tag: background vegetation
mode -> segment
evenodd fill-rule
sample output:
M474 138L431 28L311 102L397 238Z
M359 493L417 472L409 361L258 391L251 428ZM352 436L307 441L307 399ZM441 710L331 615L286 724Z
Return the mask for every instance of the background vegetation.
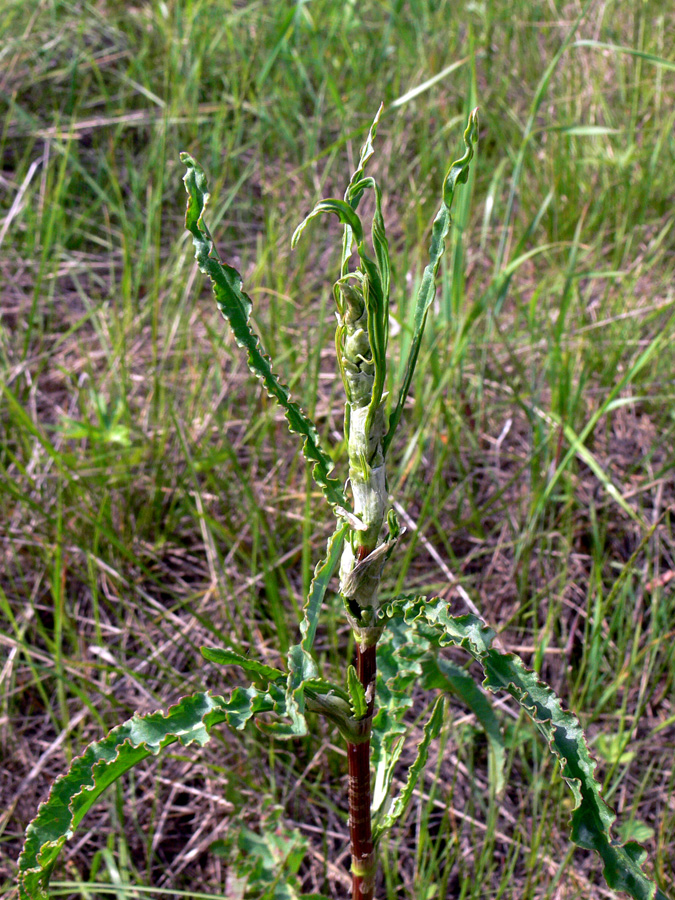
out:
M292 254L289 235L320 196L341 195L379 100L387 102L371 172L381 181L395 265L392 296L402 344L446 164L458 154L467 110L481 106L481 137L473 179L460 198L452 247L406 415L409 439L394 449L390 486L408 533L406 551L388 586L445 595L456 612L476 608L549 681L586 725L621 836L642 839L663 887L675 885L675 637L673 504L675 451L673 173L674 9L658 0L532 3L526 0L311 2L4 0L0 25L0 269L0 811L0 885L10 892L22 833L53 778L86 743L137 709L147 711L205 686L224 691L223 674L198 656L204 642L254 648L275 665L296 635L296 614L331 525L282 418L259 393L198 275L182 220L185 201L178 151L191 151L212 177L211 225L223 253L245 276L257 326L298 398L322 424L339 466L345 462L330 291L338 266L337 227L326 221ZM153 885L175 896L259 897L272 862L305 891L343 897L348 880L343 751L320 723L308 740L270 745L254 732L224 734L199 754L177 751L105 795L65 854L54 888L72 896L139 896L129 885ZM458 700L410 817L387 848L379 897L599 898L607 896L597 858L566 848L570 800L533 728L502 700L509 786L501 796L490 787L485 736ZM334 609L317 641L327 667L341 664L349 631Z

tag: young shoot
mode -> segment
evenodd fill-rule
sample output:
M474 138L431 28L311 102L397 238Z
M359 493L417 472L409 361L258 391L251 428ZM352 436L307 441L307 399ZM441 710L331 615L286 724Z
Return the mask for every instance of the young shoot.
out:
M467 671L444 659L437 649L454 644L480 665L488 692L507 692L536 724L572 793L571 840L600 855L607 884L637 900L667 900L642 869L645 854L636 844L620 845L610 834L615 816L603 800L581 726L550 689L514 655L495 648L493 631L475 615L452 616L445 600L410 593L383 601L379 593L384 571L399 547L401 532L388 491L386 468L388 452L399 428L419 354L426 321L435 295L437 274L452 223L451 210L456 191L468 178L478 134L477 110L467 118L462 155L450 165L443 182L441 202L432 227L428 261L415 297L412 335L402 378L390 399L386 394L391 268L379 185L365 173L383 108L379 108L343 197L320 200L291 238L294 247L313 220L326 213L336 216L343 227L341 262L333 288L337 319L335 339L337 369L344 385L348 469L335 477L331 457L310 417L295 403L250 324L252 301L243 289L241 274L221 260L205 220L210 196L205 173L189 154L182 154L188 200L185 225L192 236L197 263L212 285L215 300L255 376L284 412L290 431L299 437L313 476L336 522L323 559L317 563L299 623L299 641L288 650L285 668L277 668L224 647L202 648L203 658L210 664L240 667L251 683L223 697L202 691L180 699L168 711L133 717L87 748L56 781L28 828L20 861L19 889L22 900L44 900L59 853L103 790L139 762L173 743L204 745L219 725L242 730L253 720L273 739L291 740L309 734L307 715L315 715L346 744L349 776L348 795L352 900L373 900L377 882L378 850L391 828L405 815L425 766L432 742L443 728L446 707L443 694L452 690L468 704L485 730L490 745L494 791L504 785L504 747L498 717ZM355 638L356 660L346 659L342 679L322 671L313 649L321 611L335 575L344 613ZM407 729L403 721L414 692L430 691L429 713L412 762L397 793L392 788ZM375 209L369 235L357 211L365 191L373 191ZM358 264L349 269L355 251Z

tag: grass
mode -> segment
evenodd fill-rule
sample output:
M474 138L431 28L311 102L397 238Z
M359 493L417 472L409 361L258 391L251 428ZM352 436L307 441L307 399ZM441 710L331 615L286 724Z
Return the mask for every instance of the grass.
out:
M339 265L332 223L290 253L290 235L318 197L341 194L380 98L387 103L372 169L381 182L395 263L392 295L403 342L445 165L459 147L465 111L478 102L482 126L474 181L457 210L458 228L406 412L407 434L392 458L391 489L408 519L407 552L389 587L443 592L461 612L466 597L553 685L586 726L623 833L641 836L663 886L673 889L674 642L673 443L673 130L672 12L656 2L529 5L523 2L235 3L205 1L143 4L7 0L0 28L2 102L0 398L0 748L0 884L10 890L23 829L64 763L118 720L207 685L222 690L222 675L199 661L199 644L226 641L240 651L262 647L272 665L295 636L296 613L331 523L317 520L304 463L278 414L260 394L215 312L183 229L180 149L193 153L212 176L211 224L223 252L244 272L257 326L298 399L317 417L340 465L344 461L329 291ZM59 890L80 897L152 885L176 896L235 896L236 852L209 849L280 808L277 826L309 843L301 873L303 888L341 897L348 858L344 810L335 806L345 762L327 732L268 749L253 733L225 735L193 760L175 753L103 799L67 853ZM597 860L566 850L569 801L531 727L500 702L508 749L509 787L501 798L489 790L485 738L458 701L414 810L386 852L380 897L605 897ZM328 620L318 643L327 667L338 665L347 631L337 615ZM401 99L458 60L461 65L407 101ZM596 40L636 52L578 44Z

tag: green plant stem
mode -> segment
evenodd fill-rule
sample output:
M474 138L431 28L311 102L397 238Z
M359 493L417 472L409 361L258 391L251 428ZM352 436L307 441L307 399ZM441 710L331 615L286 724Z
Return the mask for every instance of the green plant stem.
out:
M352 864L352 900L373 900L377 860L372 837L370 774L370 738L358 743L348 743L347 747L349 771L349 821ZM376 673L376 645L367 645L357 644L357 673L366 693L368 705L367 715L369 724L372 720L374 701L374 688Z

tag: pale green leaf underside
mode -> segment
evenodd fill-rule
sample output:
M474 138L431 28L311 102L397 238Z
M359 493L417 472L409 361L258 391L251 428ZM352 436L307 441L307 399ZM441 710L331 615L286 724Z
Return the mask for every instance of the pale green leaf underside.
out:
M590 756L583 731L576 717L563 709L559 699L551 689L540 681L535 673L528 670L516 655L499 652L491 647L495 633L475 616L452 617L448 611L447 602L437 598L430 600L418 597L398 599L387 608L387 615L402 615L407 623L419 623L425 628L425 633L434 634L439 645L455 644L469 652L482 666L486 676L484 686L492 691L505 690L511 694L537 725L559 763L563 777L575 797L575 806L571 821L572 839L578 846L595 851L603 858L605 879L612 889L625 891L636 900L668 900L642 870L645 851L635 843L621 844L610 836L615 816L601 796L600 787L594 777L595 763Z
M363 177L366 164L373 154L374 150L374 141L377 129L384 105L381 103L371 125L365 142L361 149L358 166L351 178L345 193L344 199L356 210L359 204L363 191L357 191L353 188ZM341 275L343 276L347 273L349 259L351 255L352 233L351 229L347 224L344 229L342 246Z
M218 307L229 323L238 345L246 351L249 368L262 382L269 395L278 402L283 409L291 431L303 437L303 453L312 465L313 477L332 506L347 506L341 483L330 476L333 465L331 458L320 445L318 433L314 424L291 398L289 389L273 372L270 358L264 353L259 338L252 329L249 322L251 307L250 297L242 290L242 278L235 269L220 262L210 232L203 218L209 198L208 185L203 170L189 154L181 153L181 161L188 167L184 180L188 198L185 227L192 233L196 259L201 271L209 277Z
M165 747L178 741L184 746L194 743L203 745L208 741L212 727L224 722L239 730L255 715L267 712L284 713L284 689L273 687L264 692L251 687L247 689L237 688L228 699L208 693L198 693L185 697L165 714L160 711L142 716L136 716L111 730L105 738L89 745L81 756L74 759L68 771L55 780L47 800L40 805L37 815L27 828L25 842L19 861L19 887L21 900L47 900L49 878L60 851L66 841L70 839L84 816L105 789L144 758L158 754Z
M373 831L373 838L375 842L379 841L383 835L406 811L412 799L413 794L427 761L431 742L439 733L443 722L444 698L441 694L437 699L431 715L424 728L422 739L419 744L416 757L413 763L409 768L406 781L401 791L394 800L390 809L376 824Z
M390 791L396 765L404 744L404 736L407 730L404 721L405 713L412 705L415 685L421 682L423 671L422 665L430 650L430 643L400 619L394 619L389 622L378 646L378 668L376 690L376 710L373 722L371 738L371 759L375 774L372 801L372 810L375 815L383 809Z
M355 243L363 274L367 312L368 334L375 371L375 376L368 416L368 429L371 424L381 401L386 377L386 356L389 322L389 311L390 259L381 204L381 191L372 177L361 177L356 181L356 172L348 187L344 200L331 198L319 201L295 231L290 244L294 248L308 223L321 213L333 213L345 227L343 246L343 258L342 275L346 274L346 265L351 254L351 240ZM375 196L375 209L371 232L375 261L367 251L363 225L356 211L360 199L366 189L373 189ZM372 152L372 142L381 110L380 108L371 128L366 144L362 150L358 173L362 176L365 163Z
M378 669L376 710L371 738L372 758L375 774L371 811L376 815L385 808L399 757L405 743L404 736L407 730L403 720L413 701L413 686L418 685L427 690L439 689L459 697L474 714L485 731L489 749L490 785L497 794L504 788L505 750L499 721L487 697L471 677L452 662L438 657L438 648L414 625L408 625L399 617L389 622L378 647Z

